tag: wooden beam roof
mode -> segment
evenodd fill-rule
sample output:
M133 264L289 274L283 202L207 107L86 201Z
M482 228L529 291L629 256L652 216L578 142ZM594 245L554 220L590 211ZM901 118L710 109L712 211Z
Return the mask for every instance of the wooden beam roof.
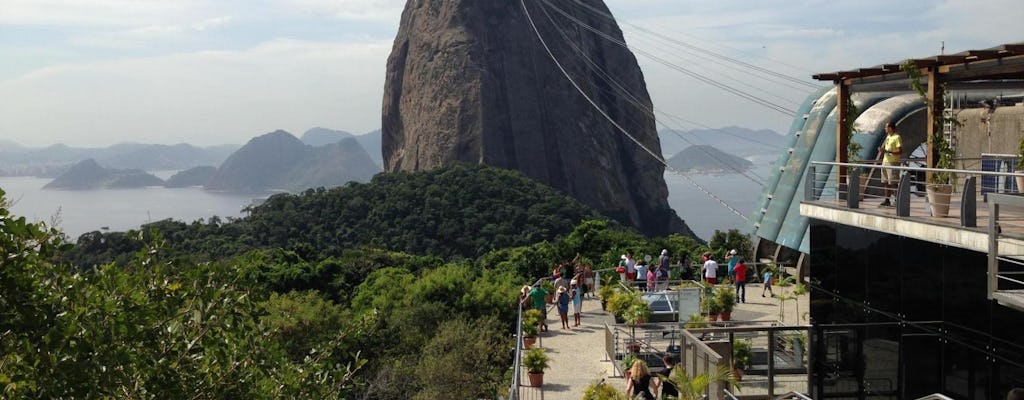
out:
M959 65L1008 57L1024 55L1024 43L1010 43L987 49L970 50L959 53L946 55L937 55L929 57L914 59L910 59L904 62L912 62L917 68L940 67L954 65ZM903 63L887 64L850 70L821 73L812 75L813 79L823 81L834 81L859 78L879 77L890 73L902 73L900 67Z

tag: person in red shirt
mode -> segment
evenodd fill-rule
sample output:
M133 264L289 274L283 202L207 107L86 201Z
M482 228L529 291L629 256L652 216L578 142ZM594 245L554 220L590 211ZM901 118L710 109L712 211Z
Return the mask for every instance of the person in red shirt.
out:
M745 303L745 289L747 278L747 268L741 258L734 267L736 294L736 298L739 303ZM738 255L733 257L739 257Z

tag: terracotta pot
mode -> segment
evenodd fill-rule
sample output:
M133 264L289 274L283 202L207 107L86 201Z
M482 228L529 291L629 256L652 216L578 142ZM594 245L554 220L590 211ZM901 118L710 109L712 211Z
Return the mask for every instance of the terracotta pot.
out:
M721 321L730 321L731 319L731 311L729 312L722 312L720 315L719 313Z
M526 349L530 349L535 344L537 340L536 337L523 337L523 348Z
M1024 193L1024 177L1016 176L1018 177L1014 177L1018 192L1020 193ZM1019 172L1024 172L1024 171L1016 171Z
M733 368L733 370L732 371L737 381L742 381L742 378L744 374L743 370L739 368Z
M719 317L719 314L709 314L708 317L708 321L717 321Z
M950 204L953 186L949 184L928 184L926 188L926 192L931 212L933 217L947 217L949 213Z
M539 387L543 385L543 378L544 374L543 372L539 373L528 372L528 376L530 384L530 386L535 387Z

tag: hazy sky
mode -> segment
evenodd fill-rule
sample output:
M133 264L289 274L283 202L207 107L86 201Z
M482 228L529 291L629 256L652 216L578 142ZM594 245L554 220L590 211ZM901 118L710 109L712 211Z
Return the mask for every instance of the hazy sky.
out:
M169 144L185 142L202 145L246 142L251 137L282 128L298 135L316 125L360 134L379 128L385 65L405 0L0 0L0 138L32 146L58 144L100 146L126 141ZM794 110L810 89L745 77L749 70L710 58L704 49L810 81L811 73L855 68L938 54L943 40L947 53L1024 41L1024 8L1019 0L941 1L606 0L637 53L656 107L675 117L713 127L732 125L785 131L792 118L727 93L649 58L644 53ZM688 129L695 125L664 117L665 127ZM549 0L561 7L574 7L573 0Z

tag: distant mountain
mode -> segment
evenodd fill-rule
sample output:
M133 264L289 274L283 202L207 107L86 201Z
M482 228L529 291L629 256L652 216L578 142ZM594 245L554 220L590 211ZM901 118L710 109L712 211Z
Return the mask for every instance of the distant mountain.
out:
M200 166L179 172L170 177L165 183L165 187L173 188L197 186L204 186L217 171L217 167L207 166Z
M369 154L371 158L378 166L383 167L382 144L382 137L381 130L378 129L362 135L355 136L355 138L359 143Z
M104 148L73 148L62 144L58 144L43 148L7 147L0 144L0 176L22 175L55 176L67 170L69 166L85 159L92 159L111 168L151 170L181 170L201 165L218 165L237 149L238 145L227 145L202 148L187 144L167 145L130 143L122 143Z
M353 136L350 132L335 130L319 127L315 127L306 131L301 137L301 141L306 144L314 147L327 145L336 143L343 139L348 138Z
M674 130L666 130L658 131L663 155L670 155L675 154L690 146L699 145L707 145L734 155L743 156L775 154L782 150L785 145L783 136L774 131L766 129L756 130L733 126L716 129L697 129L684 131Z
M741 157L723 152L711 146L705 145L689 147L669 158L666 162L672 167L682 171L699 172L742 171L746 170L753 166L752 162Z
M349 181L368 182L380 169L355 139L349 138L333 144L315 147L306 144L287 132L280 130L254 138L227 159L205 185L208 190L255 192L277 189L291 191L300 191L308 188L340 186Z
M0 152L5 151L9 151L13 152L20 151L24 149L21 145L13 141L0 139Z
M162 180L141 170L132 170L110 169L102 167L94 159L88 159L78 163L46 185L44 189L60 189L81 190L115 188L133 188L151 186L159 186L165 184Z

